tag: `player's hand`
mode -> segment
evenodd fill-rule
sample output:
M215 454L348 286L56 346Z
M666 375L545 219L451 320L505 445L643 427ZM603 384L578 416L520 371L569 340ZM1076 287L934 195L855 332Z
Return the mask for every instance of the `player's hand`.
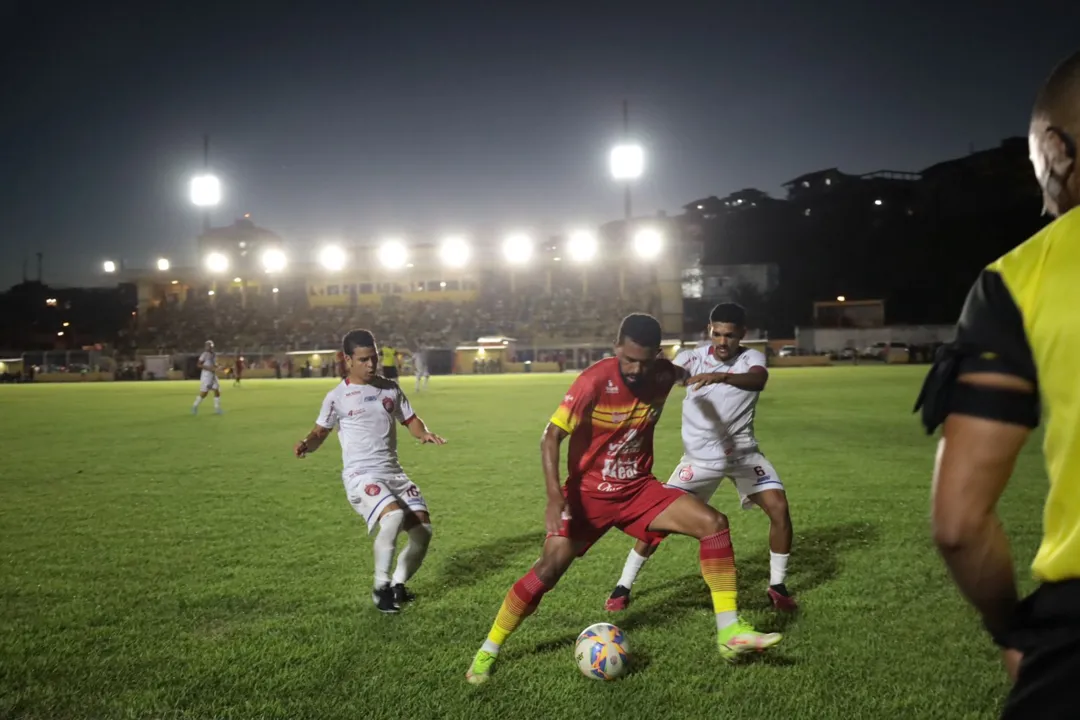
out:
M547 533L552 534L558 534L562 532L565 521L570 519L570 512L564 500L560 499L558 500L550 500L547 505L545 513L545 520Z
M690 377L687 381L687 385L692 389L696 390L707 385L723 383L727 377L727 373L704 373Z
M431 444L442 445L446 444L446 440L437 434L430 432L425 432L418 440L423 444Z
M294 451L294 455L299 459L304 459L308 452L308 448L306 442L302 440L295 445Z
M1022 652L1015 649L1007 648L1002 651L1002 657L1007 674L1013 682L1016 682L1018 676L1019 668L1023 658Z

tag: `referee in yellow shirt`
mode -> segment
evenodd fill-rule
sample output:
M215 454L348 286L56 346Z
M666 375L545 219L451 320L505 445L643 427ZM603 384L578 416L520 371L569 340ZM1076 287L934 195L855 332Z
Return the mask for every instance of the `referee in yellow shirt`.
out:
M399 375L397 361L397 350L388 344L381 347L382 363L382 375L388 379L396 380Z
M1031 160L1044 197L1045 208L1058 218L1030 239L983 270L970 291L958 323L956 342L939 355L917 403L928 433L944 423L934 474L932 513L933 537L959 590L977 608L990 635L1002 649L1006 668L1015 682L1001 716L1009 719L1080 718L1080 703L1074 694L1080 681L1080 206L1080 170L1076 166L1077 145L1080 140L1080 56L1078 52L1056 68L1038 95L1029 130ZM1029 433L1042 420L1045 424L1044 457L1050 484L1044 510L1042 540L1032 570L1040 585L1033 594L1019 602L1008 540L994 511Z

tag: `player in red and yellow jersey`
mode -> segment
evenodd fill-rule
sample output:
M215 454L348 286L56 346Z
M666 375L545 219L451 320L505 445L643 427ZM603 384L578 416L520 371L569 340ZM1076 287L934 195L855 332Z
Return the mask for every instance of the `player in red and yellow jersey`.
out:
M466 674L474 685L487 680L504 641L537 606L545 593L552 589L574 560L585 553L612 526L639 540L654 541L671 532L699 539L701 571L712 595L722 657L732 661L742 654L761 651L780 642L781 635L760 633L737 618L734 559L726 517L691 494L663 486L652 474L654 428L674 383L686 380L686 372L660 356L661 328L655 317L635 313L622 320L613 357L591 365L576 379L548 424L540 446L548 496L546 515L547 536L541 558L508 592L488 636ZM563 486L558 469L561 443L569 435L568 478ZM689 377L689 382L703 384L722 381L720 376Z

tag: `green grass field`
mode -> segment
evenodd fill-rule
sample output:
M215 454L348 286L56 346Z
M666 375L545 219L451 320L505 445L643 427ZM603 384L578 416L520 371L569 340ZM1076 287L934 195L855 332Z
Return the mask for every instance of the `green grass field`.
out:
M342 491L338 442L302 462L291 458L291 446L310 428L332 380L248 381L237 391L224 384L224 416L190 415L194 383L1 387L0 397L0 718L563 718L993 718L1008 687L995 651L949 581L928 537L928 494L934 446L910 412L924 368L861 367L776 370L759 406L758 435L788 488L796 534L788 583L804 609L791 620L771 613L763 593L768 574L767 521L761 511L741 512L732 486L723 486L714 502L731 516L742 610L763 629L784 629L784 644L759 661L732 668L719 660L709 596L698 572L696 541L672 538L641 574L630 611L612 618L601 609L632 541L614 531L576 565L506 646L490 684L467 686L463 675L509 587L538 555L543 535L544 496L537 444L546 420L573 378L566 376L435 378L429 392L410 396L417 411L450 442L444 447L420 446L402 437L403 464L429 500L436 532L426 563L411 584L419 599L399 616L382 616L370 605L371 543ZM1027 566L1038 544L1045 479L1038 447L1027 448L1002 507L1025 591L1032 587ZM634 671L619 681L604 684L581 677L573 661L573 640L584 626L611 620L626 630L635 656ZM681 455L678 389L657 431L657 472L664 478Z

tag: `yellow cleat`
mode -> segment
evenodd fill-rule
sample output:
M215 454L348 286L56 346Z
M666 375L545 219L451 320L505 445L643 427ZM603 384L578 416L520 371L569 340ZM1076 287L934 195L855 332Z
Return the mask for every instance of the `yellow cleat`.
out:
M478 685L484 683L489 679L491 670L497 658L496 654L481 649L476 655L466 675L467 681L471 684Z
M718 646L722 657L729 662L736 662L741 656L753 653L760 653L778 644L782 639L782 635L778 633L764 633L757 631L750 625L740 621L721 630L718 637Z

